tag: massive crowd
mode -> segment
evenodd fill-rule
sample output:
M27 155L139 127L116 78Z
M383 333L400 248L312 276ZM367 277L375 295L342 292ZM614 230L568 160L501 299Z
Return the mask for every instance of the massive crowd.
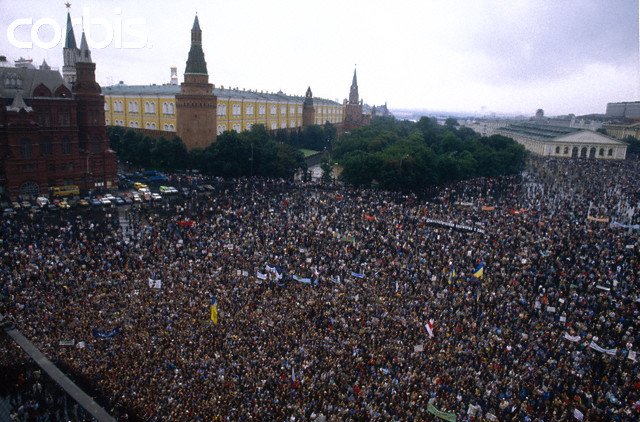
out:
M0 396L0 421L7 421L42 422L55 421L86 421L93 420L90 415L35 363L26 354L9 336L0 336Z
M637 207L640 170L638 163L533 159L523 175L467 181L432 189L423 196L275 181L180 179L175 183L210 183L214 191L162 205L86 214L16 216L0 221L1 311L51 359L96 388L122 420L133 415L149 420L389 421L470 420L528 421L599 420L631 421L640 418L640 378L637 361L639 320ZM210 304L217 301L218 323L210 321ZM473 275L482 266L482 277Z

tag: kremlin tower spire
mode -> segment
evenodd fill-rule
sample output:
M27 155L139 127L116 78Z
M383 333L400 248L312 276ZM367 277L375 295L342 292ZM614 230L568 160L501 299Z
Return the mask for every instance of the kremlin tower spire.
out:
M359 97L357 81L356 69L354 69L354 73L351 87L350 88L349 100L349 104L358 104L359 102Z
M313 96L310 85L307 90L305 95L305 99L303 103L303 119L302 124L304 128L310 125L315 124L315 110L314 105Z
M207 75L206 60L205 62L204 53L202 49L202 32L199 23L198 16L196 15L191 32L191 46L186 64L185 74L202 74Z
M217 98L213 93L213 85L209 83L207 69L202 46L202 33L197 14L191 30L191 45L188 55L184 76L184 81L181 85L180 94L176 96L176 120L181 122L177 129L177 134L183 141L189 150L196 148L205 148L217 139Z
M66 84L72 87L76 79L76 70L75 66L81 52L78 50L72 24L69 9L71 4L67 3L66 5L68 10L67 17L66 31L65 44L63 50L63 66L62 71L64 80Z

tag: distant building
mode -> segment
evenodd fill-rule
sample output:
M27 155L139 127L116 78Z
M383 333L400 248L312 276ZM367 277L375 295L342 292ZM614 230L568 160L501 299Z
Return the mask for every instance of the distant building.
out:
M608 103L606 110L606 117L609 119L613 119L625 121L627 122L634 121L640 122L640 102L619 102L617 103Z
M105 102L105 124L145 130L165 131L167 136L180 135L188 149L206 147L225 131L232 130L239 132L250 129L254 124L263 124L268 130L301 128L310 124L323 124L328 121L341 129L346 117L346 109L350 110L349 118L357 125L367 124L370 119L362 118L362 105L352 104L353 86L349 103L341 104L337 102L312 96L310 86L304 96L287 95L281 92L275 93L216 86L210 83L202 47L199 21L196 15L191 32L191 44L182 85L177 85L177 75L172 67L170 84L129 86L123 83L104 88ZM355 103L358 94L355 86Z
M606 132L607 135L613 137L617 139L623 140L629 136L630 136L640 141L640 123L606 123L601 126Z
M387 106L387 105L386 101L385 104L380 106L375 106L375 105L371 107L371 114L372 118L375 117L392 117L393 115L390 111Z
M470 128L482 136L488 137L496 134L499 129L512 123L513 123L513 120L506 120L502 119L498 120L494 119L471 119L467 120L460 121L461 126Z
M544 156L574 158L609 159L625 159L628 145L625 143L593 131L547 125L529 122L521 122L497 129L496 133L512 138L534 154Z
M83 189L92 189L98 187L113 187L117 182L117 170L116 155L109 147L104 114L104 100L99 86L95 80L95 67L83 32L80 49L77 48L69 13L67 17L68 27L63 54L64 58L63 75L51 69L44 60L40 68L35 68L30 61L16 61L16 66L10 66L4 56L0 58L0 187L13 198L19 195L33 197L48 193L51 188L62 185L76 185Z

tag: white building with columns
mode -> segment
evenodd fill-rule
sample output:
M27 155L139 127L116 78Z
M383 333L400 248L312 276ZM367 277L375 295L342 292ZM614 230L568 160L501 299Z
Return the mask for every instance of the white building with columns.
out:
M496 133L509 137L521 144L529 151L535 154L543 156L573 158L608 159L622 160L626 158L628 144L593 131L566 127L559 127L529 122L522 122L499 128Z

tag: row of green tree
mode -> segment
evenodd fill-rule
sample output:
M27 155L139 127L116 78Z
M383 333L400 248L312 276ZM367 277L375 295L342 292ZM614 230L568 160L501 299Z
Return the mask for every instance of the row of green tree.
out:
M188 152L183 141L178 136L171 139L162 136L155 138L137 131L117 126L110 126L108 130L111 148L117 153L118 159L137 167L172 172L190 169L197 169L203 174L226 177L256 176L291 178L297 169L305 167L303 154L285 143L277 141L270 136L263 125L254 125L251 130L240 133L233 131L227 131L217 137L217 141L203 149L195 148Z
M327 121L324 125L310 125L301 130L287 130L283 129L276 131L275 140L286 144L296 149L306 149L316 151L330 150L337 137L337 130L336 126Z
M278 131L273 135L262 125L254 125L250 130L239 133L228 131L218 136L216 141L205 148L188 151L181 139L154 138L137 131L120 127L109 127L109 135L112 149L117 152L119 159L135 166L171 172L195 168L203 174L226 177L257 176L290 178L299 168L307 170L300 148L331 151L331 160L322 163L325 180L329 178L332 163L338 163L342 169L341 178L344 182L357 186L377 185L385 189L417 189L431 185L482 176L494 176L517 173L524 168L527 153L523 147L509 138L501 136L482 137L469 128L459 127L455 119L448 119L445 125L439 125L435 119L424 117L419 122L401 121L391 118L375 118L369 126L354 129L337 137L336 127L328 123L323 126L315 125L296 131Z
M488 177L517 173L524 169L527 155L525 148L509 138L499 135L483 137L467 127L460 127L455 119L448 119L445 125L440 125L434 118L422 117L418 122L400 121L393 118L377 118L368 126L355 129L343 135L334 144L332 150L332 159L341 165L343 169L341 177L345 182L358 186L368 186L376 184L385 189L418 189L426 186L483 176Z

